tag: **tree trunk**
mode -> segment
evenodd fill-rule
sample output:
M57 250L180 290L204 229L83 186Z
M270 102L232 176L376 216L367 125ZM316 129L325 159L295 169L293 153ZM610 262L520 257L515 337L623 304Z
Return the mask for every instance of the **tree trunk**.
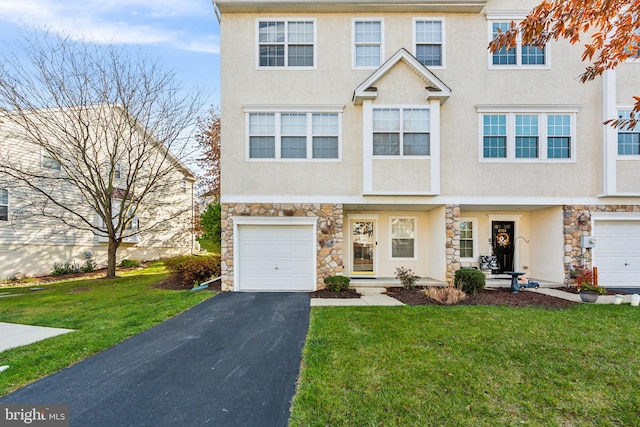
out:
M119 246L118 242L114 239L110 238L108 244L108 249L107 256L108 254L107 263L107 271L106 278L116 278L116 260L117 250Z

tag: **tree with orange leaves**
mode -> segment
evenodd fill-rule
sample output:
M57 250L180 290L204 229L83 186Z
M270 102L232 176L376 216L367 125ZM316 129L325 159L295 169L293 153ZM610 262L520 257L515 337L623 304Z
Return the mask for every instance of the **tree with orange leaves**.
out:
M497 35L488 48L494 53L505 47L514 48L519 34L523 45L545 46L550 40L566 39L573 44L581 42L581 36L589 34L590 38L582 54L582 60L591 62L580 77L581 82L591 81L608 69L612 69L629 59L639 57L640 33L640 0L545 0L532 10L524 20L517 24L512 22L510 29ZM615 126L634 128L640 117L640 96L634 96L635 104L629 120L609 120L605 123Z

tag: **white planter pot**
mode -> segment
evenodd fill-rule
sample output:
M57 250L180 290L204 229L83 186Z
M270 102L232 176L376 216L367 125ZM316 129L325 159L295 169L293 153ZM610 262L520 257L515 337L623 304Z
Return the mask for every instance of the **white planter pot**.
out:
M638 294L633 294L631 297L631 306L639 306L640 304L640 295Z
M619 305L622 304L624 297L624 295L616 294L615 297L614 303L615 305Z

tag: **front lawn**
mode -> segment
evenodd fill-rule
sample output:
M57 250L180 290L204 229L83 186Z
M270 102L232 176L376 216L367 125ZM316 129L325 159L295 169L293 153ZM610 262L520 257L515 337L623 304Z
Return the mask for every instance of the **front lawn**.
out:
M117 273L121 278L109 280L102 279L76 280L51 284L14 288L2 287L1 291L21 296L0 299L0 322L6 322L73 329L77 331L25 346L11 349L0 353L0 365L10 365L9 369L0 374L0 396L88 357L149 328L173 316L214 295L210 292L172 291L154 288L155 284L168 276L162 263L154 263L147 269ZM42 287L44 290L30 291L33 287Z
M638 309L630 306L604 306L582 305L571 309L557 310L492 307L448 307L432 306L410 307L325 307L312 309L310 329L305 347L301 374L290 421L292 426L493 426L501 425L568 426L640 425L640 326Z

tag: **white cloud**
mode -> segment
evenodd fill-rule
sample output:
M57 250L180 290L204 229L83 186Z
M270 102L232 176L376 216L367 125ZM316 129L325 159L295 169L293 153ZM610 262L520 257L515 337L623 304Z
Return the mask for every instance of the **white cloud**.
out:
M220 50L217 38L205 32L212 27L202 28L199 34L194 22L208 15L213 23L215 19L211 4L200 0L153 0L66 0L62 2L54 0L1 0L0 5L0 21L4 21L34 26L46 27L55 32L62 32L74 38L85 38L98 42L110 42L122 44L162 45L185 50L216 53Z

